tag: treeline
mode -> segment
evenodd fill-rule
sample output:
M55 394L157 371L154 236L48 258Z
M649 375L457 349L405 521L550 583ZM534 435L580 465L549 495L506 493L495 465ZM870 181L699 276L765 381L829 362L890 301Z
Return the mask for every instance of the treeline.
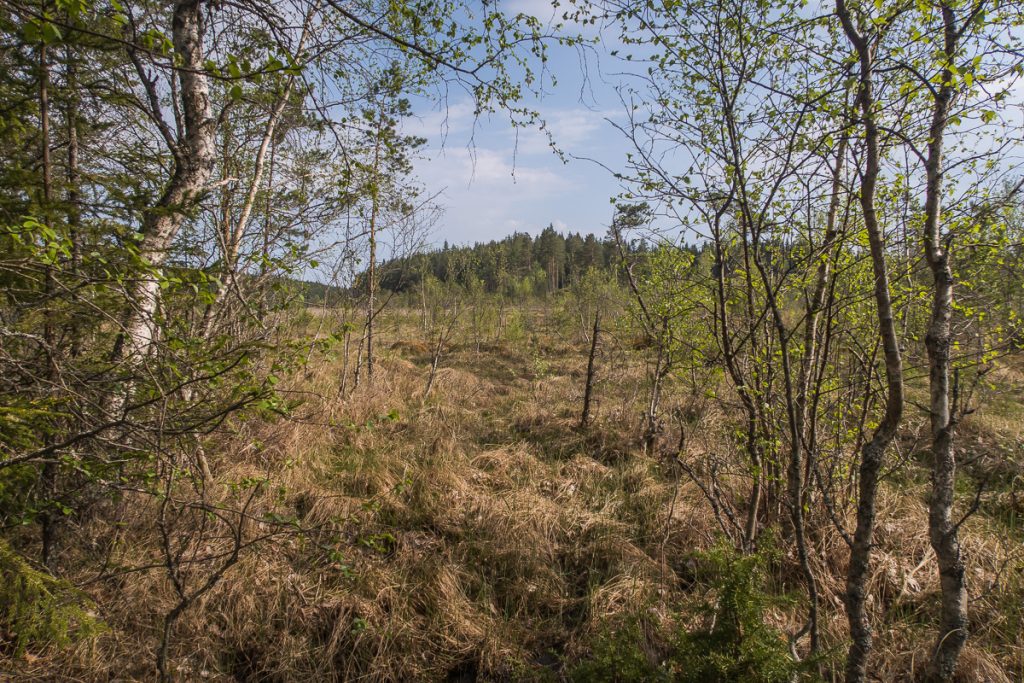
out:
M482 287L487 293L508 295L519 294L543 295L557 291L579 281L588 270L614 271L624 256L632 258L650 252L655 246L645 238L623 240L620 248L611 232L600 238L592 233L567 232L563 234L550 225L536 236L519 231L501 239L467 245L450 245L446 240L441 248L390 261L382 265L380 286L384 289L400 293L417 288L428 275L444 283ZM696 253L697 247L690 247Z

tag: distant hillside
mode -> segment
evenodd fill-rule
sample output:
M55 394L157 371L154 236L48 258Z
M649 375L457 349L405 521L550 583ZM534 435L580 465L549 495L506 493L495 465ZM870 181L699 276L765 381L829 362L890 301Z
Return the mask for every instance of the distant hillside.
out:
M399 292L415 287L427 274L443 282L454 281L465 285L477 280L488 293L509 292L527 280L537 290L544 292L556 291L576 280L590 268L610 269L616 261L618 254L617 248L612 238L571 232L562 235L550 225L535 237L519 231L502 239L468 245L449 245L446 241L441 248L385 263L381 267L381 288ZM639 241L626 247L631 252L647 250L646 242Z
M397 259L385 260L377 265L380 290L401 293L416 289L425 277L432 277L441 282L453 282L466 287L480 287L487 293L544 295L566 287L577 281L591 268L607 271L615 270L620 257L619 250L610 234L600 238L592 233L584 234L577 232L560 233L550 225L536 237L524 232L516 232L501 239L467 245L453 245L445 241L442 246ZM346 296L365 292L365 271L357 276L354 285L350 287L303 280L290 280L303 294L306 303L317 305L339 301ZM653 245L645 239L635 239L623 245L627 257L640 257L652 251ZM686 246L696 254L703 251L703 247Z
M337 302L347 294L346 288L335 285L311 281L300 280L296 280L292 282L299 288L303 295L303 299L307 304L320 305L326 302L328 303Z

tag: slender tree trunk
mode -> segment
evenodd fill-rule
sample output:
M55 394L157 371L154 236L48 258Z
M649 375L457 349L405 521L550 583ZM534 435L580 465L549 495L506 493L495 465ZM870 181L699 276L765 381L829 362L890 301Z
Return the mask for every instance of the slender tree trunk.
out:
M365 346L364 342L366 338L365 328L359 340L353 380L353 389L357 389L360 385L362 374L363 358L363 354Z
M81 220L79 182L80 182L78 124L78 95L77 60L72 50L69 46L66 50L67 70L67 97L66 120L68 140L67 157L67 217L71 250L71 274L76 280L80 274L82 247ZM77 320L73 317L70 323L70 356L79 357L81 353L82 342Z
M595 369L595 364L596 354L600 329L600 309L595 309L593 328L591 338L591 345L589 354L581 420L580 425L581 429L585 429L589 426Z
M941 197L943 186L944 135L953 94L953 75L948 67L943 69L939 89L935 93L926 164L926 185L924 241L925 256L934 280L931 317L925 341L929 363L931 448L933 457L932 490L929 511L929 536L938 561L941 591L940 629L927 674L929 680L946 682L953 679L959 656L969 636L965 566L961 553L957 526L952 517L955 496L956 460L953 445L955 417L951 411L950 371L951 327L954 282L948 247L944 248L941 232ZM952 62L958 49L954 11L944 4L942 10L944 28L944 58Z
M156 341L162 266L186 216L200 199L214 168L216 149L216 120L213 115L205 62L203 12L203 0L178 0L173 8L171 41L181 60L171 75L172 93L178 92L184 126L177 139L172 140L169 131L164 134L174 157L173 174L156 206L144 215L139 251L140 269L137 280L128 287L129 308L122 324L123 337L115 348L113 360L132 372L140 367ZM133 392L135 380L131 377L109 398L107 410L113 417L122 413ZM196 448L197 465L207 483L213 478L201 443ZM148 81L147 86L154 101L154 112L158 117L154 82ZM186 390L185 399L191 401L191 390ZM208 325L209 307L202 323Z
M742 170L738 172L739 184L739 200L744 238L744 251L748 264L752 261L758 272L779 345L789 437L789 454L786 476L787 505L801 568L804 575L809 602L807 622L797 635L810 634L810 655L814 656L819 648L817 583L811 565L803 512L804 493L808 482L804 477L804 399L807 393L808 355L813 353L813 342L805 347L803 361L798 379L794 378L789 341L790 335L787 331L770 272L771 265L765 266L760 248L761 225L748 200L744 175ZM827 271L819 266L819 283L816 289L813 308L806 322L805 333L809 330L812 339L817 336L812 329L816 324L817 311L824 299L824 283L827 279ZM742 169L738 140L734 135L733 119L729 116L727 128L735 167ZM838 201L833 198L830 214L830 225L827 230L826 245L830 246L834 229L835 206ZM749 316L753 314L751 299L753 288L748 272L747 277ZM748 247L746 237L748 230L753 242ZM830 255L826 249L825 258L825 269Z
M173 7L171 38L175 54L181 59L172 78L179 82L183 129L182 138L173 142L174 171L157 204L144 215L142 229L143 236L137 252L144 268L127 288L129 306L122 323L123 338L114 351L113 360L131 370L138 369L157 337L156 316L159 306L159 287L161 267L186 215L202 194L213 170L215 155L215 136L216 120L213 115L205 64L203 6L202 0L179 0ZM111 397L107 411L115 415L122 411L135 384L130 380Z
M457 301L456 302L446 326L439 330L437 342L434 349L431 365L430 372L423 396L424 400L428 397L432 389L445 345L450 338L457 322L460 313Z
M278 124L291 95L295 79L294 74L288 78L284 89L275 103L268 117L255 158L253 172L236 222L231 220L230 195L225 189L225 201L222 218L223 224L222 244L224 277L222 288L218 291L214 301L207 307L207 312L217 307L225 296L235 293L239 299L243 299L238 282L238 261L242 243L247 231L263 180L269 150L270 155L271 173L273 169L273 143ZM296 51L297 55L301 54L308 36L312 13L306 17ZM206 316L202 329L203 338L208 337L212 330L213 316ZM229 160L227 134L224 149L224 181L228 180ZM263 230L264 254L269 246L269 230ZM267 221L269 226L269 191L268 187ZM265 268L265 259L261 268Z
M504 334L506 315L504 294L499 294L498 301L498 323L494 341L497 342L501 339Z
M40 148L42 164L42 196L43 210L48 221L52 218L49 214L52 197L52 163L50 145L50 110L49 97L50 75L48 59L48 49L45 42L40 44L39 51L39 96L41 139Z
M424 392L424 399L430 395L435 379L443 348L444 338L444 333L440 331L438 338L432 357L431 365L427 383Z
M379 181L379 168L382 131L378 130L374 151L371 212L369 228L369 246L368 285L366 336L366 366L367 370L366 375L368 384L373 385L374 359L373 353L376 282L376 236L379 202L379 189L376 185Z
M779 305L768 272L755 250L754 262L760 275L778 339L785 391L785 399L789 437L789 454L786 476L787 503L801 569L804 575L809 602L807 623L798 635L810 634L810 655L814 657L819 647L818 612L818 595L816 579L811 566L803 513L803 503L805 487L802 436L803 427L801 410L795 388L787 332ZM755 232L755 249L758 239Z
M894 437L902 417L903 403L902 361L893 314L883 234L879 225L875 205L875 192L880 170L879 129L875 119L873 45L859 31L853 21L844 0L836 0L836 10L845 34L856 51L859 64L857 101L866 144L865 165L861 181L860 202L869 239L878 327L884 353L887 389L884 416L870 439L862 448L859 470L859 499L846 583L846 607L852 641L846 663L847 683L859 683L865 680L872 646L872 634L867 607L867 592L876 513L876 503L879 475L886 451Z
M669 357L665 347L668 334L668 321L666 317L663 321L661 335L657 339L658 351L652 377L652 385L646 415L646 423L644 435L644 448L647 455L652 455L656 446L659 427L659 421L658 417L660 406L661 391L664 378L667 374L669 369Z
M260 255L259 273L261 290L257 309L261 320L265 317L268 306L268 293L266 285L266 278L269 268L270 246L273 222L272 206L276 149L276 141L271 137L269 165L268 170L268 179L264 210L264 223L262 233L262 241Z
M846 233L850 205L846 205L840 227L839 209L841 204L842 178L848 145L848 130L844 128L836 152L836 165L833 171L831 194L826 221L826 233L819 262L814 291L808 303L804 340L805 354L801 364L800 387L798 397L800 433L806 449L805 468L805 479L810 482L817 472L819 448L818 443L819 406L823 393L823 384L830 352L835 313L834 308L838 261L843 251L841 235ZM823 328L819 327L822 311L828 311ZM809 504L812 487L808 487L804 503ZM822 495L827 498L831 492L823 490Z
M716 279L715 327L719 337L724 361L733 384L744 408L746 423L745 445L750 462L753 481L748 497L747 512L743 532L742 547L747 552L753 552L758 534L758 517L764 495L763 459L757 440L757 408L738 363L730 334L725 281L726 264L720 229L720 222L732 201L735 188L731 188L733 192L715 217L714 236L713 242L715 250L716 264L714 271Z
M804 477L803 408L800 397L805 395L804 376L801 372L798 385L794 377L789 346L790 336L786 328L770 272L771 265L763 262L760 244L762 225L759 211L753 208L747 192L748 187L741 150L741 138L732 101L724 103L724 121L733 165L736 170L736 189L741 218L740 225L742 240L746 284L747 316L751 325L755 319L753 278L751 260L757 270L771 316L779 347L783 375L785 403L789 436L789 454L786 472L786 505L788 509L801 569L804 575L808 597L808 617L805 625L796 635L796 639L809 633L811 657L816 654L819 647L817 582L811 566L803 513L803 503L806 481ZM759 368L753 370L755 380L761 379ZM770 376L764 379L764 386L771 386ZM750 334L751 345L756 335ZM770 344L766 330L766 344Z
M349 357L350 351L351 331L345 328L344 337L343 365L342 376L340 384L339 395L344 398L346 394L347 385L349 370Z
M49 94L50 76L47 45L44 41L39 48L39 100L42 170L42 189L41 206L44 222L49 226L52 222L52 162L50 148L50 115ZM41 560L43 565L53 571L56 543L56 518L52 509L56 492L57 464L49 458L43 466L41 486L45 499L45 511L40 515L41 533ZM48 359L47 376L51 383L56 384L58 376L56 362L56 332L49 300L45 310L44 337ZM48 297L53 294L55 287L53 267L47 265L45 275L45 286Z
M808 482L803 477L803 447L801 443L802 424L799 417L799 410L793 395L789 351L781 313L773 300L773 314L780 339L783 368L785 377L787 412L790 434L790 455L787 470L787 483L788 505L800 564L805 580L808 597L808 620L805 628L810 638L810 656L816 655L819 648L818 607L818 595L816 579L812 570L803 514L804 489Z
M825 305L832 260L832 252L838 236L838 212L840 201L842 174L848 142L845 130L836 148L836 166L833 172L830 201L826 221L826 233L822 244L813 292L808 301L804 333L804 354L801 360L797 401L799 425L802 439L805 435L808 415L808 399L819 358L818 339L818 326L821 312ZM808 453L808 462L811 458L813 453Z
M233 279L234 265L231 261L230 247L232 240L232 212L231 207L234 191L229 186L229 180L231 176L233 159L231 151L231 128L225 125L221 150L220 171L220 220L216 230L221 256L221 283L212 300L206 304L199 328L199 336L203 339L209 338L215 324L215 314L226 293L234 286ZM190 398L191 392L186 388L186 397Z
M421 325L424 335L427 331L427 314L426 291L426 273L424 272L421 277L420 285L421 313Z

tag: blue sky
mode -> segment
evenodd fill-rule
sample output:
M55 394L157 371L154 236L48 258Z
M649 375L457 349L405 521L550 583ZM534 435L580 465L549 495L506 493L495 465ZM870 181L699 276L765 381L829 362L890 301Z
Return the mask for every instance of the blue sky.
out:
M620 66L600 45L581 53L576 48L550 47L549 71L557 77L557 86L546 83L544 97L527 102L540 113L566 158L565 164L551 149L543 130L512 127L506 115L498 114L475 120L471 98L452 92L446 104L439 105L423 100L416 105L417 116L406 129L429 140L415 172L429 193L442 192L437 201L445 207L445 214L434 230L429 242L469 243L496 239L518 230L536 234L550 223L562 231L603 234L613 214L609 201L621 188L609 170L578 157L590 158L612 169L620 169L625 162L626 140L606 119L618 119L623 107L615 90L617 78L603 72ZM515 0L502 7L510 12L525 11L546 20L552 12L549 0Z
M514 129L503 114L475 120L470 97L453 90L443 105L420 99L415 106L417 115L407 131L427 138L428 144L416 166L416 176L430 194L439 193L438 201L446 210L427 242L438 246L444 241L466 243L496 239L518 230L536 234L550 223L562 231L603 234L613 214L609 200L623 190L611 171L623 171L630 146L624 135L608 121L624 121L625 112L616 87L632 80L621 73L638 67L611 56L608 51L621 47L614 27L604 33L602 41L581 53L578 49L550 45L548 70L559 79L555 86L546 83L544 97L525 103L538 111L564 154L566 162L550 149L547 136L538 129ZM549 21L556 19L551 0L502 0L502 9L511 14L522 12ZM969 150L991 149L994 145L965 125L960 142ZM1018 129L1024 116L1016 106L999 108L1005 130ZM1013 102L1019 103L1024 81L1013 77ZM1022 153L1013 153L1014 161L1004 160L1003 167L1013 171ZM596 35L587 27L582 33Z

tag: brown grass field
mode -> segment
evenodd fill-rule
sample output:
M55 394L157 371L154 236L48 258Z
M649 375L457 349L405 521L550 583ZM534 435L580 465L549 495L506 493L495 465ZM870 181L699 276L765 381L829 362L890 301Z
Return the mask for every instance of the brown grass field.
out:
M251 532L274 531L268 515L291 516L306 533L279 533L247 549L216 587L187 609L173 631L170 664L177 679L212 681L364 681L559 680L588 652L597 634L627 620L640 624L644 651L655 658L671 630L695 626L707 617L696 607L709 598L708 589L692 579L695 553L720 543L711 511L699 489L666 457L645 454L639 444L646 378L643 353L609 336L599 359L595 423L586 434L577 429L588 346L577 330L537 309L521 337L476 345L463 329L443 359L432 394L423 400L431 349L411 314L388 313L376 382L340 396L341 357L313 357L308 369L282 381L287 397L303 400L289 419L251 416L210 436L206 446L216 481L207 494L229 508L242 498L246 479L263 481L252 511ZM1020 523L1024 376L1011 357L997 371L984 409L969 417L960 435L960 448L983 456L973 465L1005 482L982 493L982 508L964 526L974 632L962 662L962 680L1024 681L1024 553ZM22 655L13 663L16 680L151 680L161 618L175 603L166 573L161 571L154 499L121 504L76 529L66 566L96 566L94 554L107 553L108 578L71 574L90 596L105 627L96 638ZM908 447L891 456L910 463L887 478L882 494L872 590L878 681L906 680L927 654L936 621L938 581L927 534L926 471ZM815 568L821 584L826 660L841 663L846 641L842 597L847 548L830 524L813 528ZM801 584L795 556L783 553L768 577L773 600L764 618L785 632L799 629ZM694 463L710 452L729 458L731 416L716 401L703 402L683 456ZM912 444L923 415L913 409L902 443ZM692 400L685 391L669 388L666 410ZM204 538L204 552L215 552L223 538Z

